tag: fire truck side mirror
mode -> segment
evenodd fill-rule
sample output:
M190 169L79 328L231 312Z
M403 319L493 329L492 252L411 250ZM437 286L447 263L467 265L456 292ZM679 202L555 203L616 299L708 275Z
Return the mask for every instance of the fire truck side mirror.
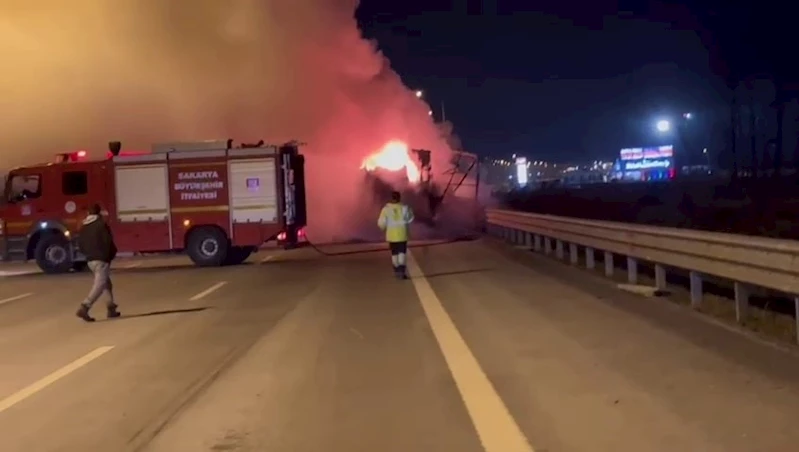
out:
M118 141L108 142L108 148L110 152L113 156L118 156L121 150L121 142Z

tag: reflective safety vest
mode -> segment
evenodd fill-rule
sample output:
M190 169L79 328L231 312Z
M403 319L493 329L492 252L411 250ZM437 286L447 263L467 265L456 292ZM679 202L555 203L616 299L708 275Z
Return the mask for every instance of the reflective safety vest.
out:
M409 226L414 220L414 216L410 207L400 203L388 203L383 208L378 219L378 226L386 232L386 242L408 242L408 230Z

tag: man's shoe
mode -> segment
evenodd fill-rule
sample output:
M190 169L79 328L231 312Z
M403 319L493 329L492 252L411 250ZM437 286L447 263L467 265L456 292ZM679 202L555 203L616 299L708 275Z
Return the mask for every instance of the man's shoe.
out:
M86 322L93 322L96 320L90 316L89 313L89 308L85 305L81 304L81 306L77 312L76 311L76 316L80 318Z
M404 266L397 266L395 272L397 278L403 280L408 278L407 276L406 267Z
M117 318L121 316L121 314L118 310L117 305L112 305L114 306L109 306L107 309L107 318L110 319Z

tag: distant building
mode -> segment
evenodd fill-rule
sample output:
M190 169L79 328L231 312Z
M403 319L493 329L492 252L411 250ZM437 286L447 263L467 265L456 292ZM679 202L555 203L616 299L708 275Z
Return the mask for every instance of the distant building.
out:
M513 178L516 168L510 160L487 158L482 161L480 167L480 172L481 182L499 188L513 185Z
M540 160L528 161L529 175L529 180L532 182L548 181L561 178L568 165Z
M572 185L582 185L607 182L612 178L613 162L597 161L582 165L576 165L540 160L534 160L514 154L511 159L485 159L481 166L481 180L497 188L512 188L520 186L528 186L535 189L545 187ZM526 165L526 182L523 172Z
M595 161L588 165L575 165L566 167L563 171L562 177L564 185L585 185L603 183L609 182L612 178L613 162Z

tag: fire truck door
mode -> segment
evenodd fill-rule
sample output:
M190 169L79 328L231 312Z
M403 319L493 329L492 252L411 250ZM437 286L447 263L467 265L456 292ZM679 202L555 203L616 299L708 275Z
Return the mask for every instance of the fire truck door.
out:
M61 173L60 190L60 199L57 204L60 208L63 216L72 224L82 220L91 204L99 203L103 209L107 209L108 188L104 168L100 165L89 163L85 164L78 163L72 164Z

